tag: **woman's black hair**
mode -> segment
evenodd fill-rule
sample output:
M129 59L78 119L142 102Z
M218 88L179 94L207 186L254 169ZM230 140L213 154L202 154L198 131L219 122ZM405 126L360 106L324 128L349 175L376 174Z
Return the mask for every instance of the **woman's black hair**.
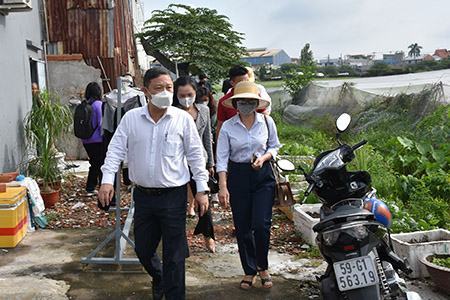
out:
M178 107L180 106L179 100L177 96L178 91L179 87L189 85L191 85L194 90L196 93L197 94L198 87L196 82L192 77L188 76L183 76L185 77L179 77L174 83L174 87L173 104L171 105Z
M102 90L100 86L97 82L91 82L86 86L85 93L85 97L88 101L92 99L95 100L101 100L102 98Z
M200 86L197 91L196 101L194 102L199 103L200 101L200 99L206 96L208 97L208 102L207 106L209 107L210 112L210 116L213 116L216 112L216 107L214 101L214 97L213 97L211 92L208 88L204 86Z

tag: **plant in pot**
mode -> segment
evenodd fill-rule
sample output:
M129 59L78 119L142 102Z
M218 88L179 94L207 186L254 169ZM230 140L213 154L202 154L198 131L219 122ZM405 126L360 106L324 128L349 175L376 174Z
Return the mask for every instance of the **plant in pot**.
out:
M420 259L421 263L425 265L433 281L439 289L441 289L450 294L450 254L429 254L424 256Z
M25 118L25 131L29 146L35 149L36 156L28 162L28 169L29 175L35 178L41 187L41 193L45 203L46 207L51 207L59 200L60 184L62 177L62 172L58 167L57 150L55 146L56 141L64 135L68 130L72 121L71 113L68 107L61 104L58 97L48 91L44 91L34 98L32 108Z

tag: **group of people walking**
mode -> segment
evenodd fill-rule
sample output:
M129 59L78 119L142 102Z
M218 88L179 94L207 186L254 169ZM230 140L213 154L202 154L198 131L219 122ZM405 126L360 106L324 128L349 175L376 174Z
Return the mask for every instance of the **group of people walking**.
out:
M141 263L152 278L152 293L154 299L185 299L185 260L189 255L186 231L186 215L193 215L197 206L199 218L194 234L203 234L208 251L215 252L215 238L208 183L210 178L219 177L219 202L225 208L231 207L237 242L244 275L239 285L243 289L251 289L259 275L262 288L271 288L273 284L269 272L268 256L273 203L275 192L275 179L269 161L275 158L280 146L275 123L270 116L270 98L263 86L256 84L251 80L252 73L244 66L235 66L230 69L229 78L230 87L216 105L207 77L203 75L198 83L190 77L179 77L174 83L168 71L157 68L150 69L145 73L143 91L147 99L147 105L127 111L120 121L109 144L106 154L98 155L92 149L99 139L83 141L91 163L86 191L91 192L101 182L98 198L101 205L106 207L113 200L115 175L124 159L128 160L129 178L134 184L135 215L134 220L135 251ZM98 93L90 94L86 88L86 100L93 104L94 112L99 114L96 102L102 97ZM156 251L161 239L163 244L162 251L162 262ZM92 120L101 123L101 114ZM102 166L99 172L98 161L103 159Z

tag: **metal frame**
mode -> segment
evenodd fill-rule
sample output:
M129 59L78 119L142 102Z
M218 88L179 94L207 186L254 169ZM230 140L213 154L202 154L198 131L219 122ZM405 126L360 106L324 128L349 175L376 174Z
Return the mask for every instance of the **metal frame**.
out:
M136 264L141 264L137 258L124 258L124 252L128 243L134 250L135 245L133 241L128 237L132 222L134 213L134 202L133 195L134 187L132 187L131 194L131 203L129 208L125 207L121 209L120 204L120 194L121 166L116 175L116 205L115 209L110 209L109 212L115 212L115 228L88 256L81 259L81 263L86 264L109 264L113 265ZM121 103L122 82L128 82L125 78L117 77L118 97L118 103L116 112L117 116L117 120L121 121L121 115L122 101ZM114 257L95 257L108 243L114 239L115 241ZM129 211L123 229L121 226L121 211Z

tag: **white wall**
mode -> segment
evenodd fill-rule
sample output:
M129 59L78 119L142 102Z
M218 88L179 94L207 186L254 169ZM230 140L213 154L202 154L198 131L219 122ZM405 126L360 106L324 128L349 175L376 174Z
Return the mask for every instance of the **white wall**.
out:
M30 40L33 44L42 48L41 41L42 39L38 0L32 0L33 11L25 12L15 12L5 16L0 15L0 172L16 169L22 159L25 146L23 128L23 119L31 107L31 86L30 57L36 59L42 59L42 54L40 50L36 52L27 48L26 40Z

